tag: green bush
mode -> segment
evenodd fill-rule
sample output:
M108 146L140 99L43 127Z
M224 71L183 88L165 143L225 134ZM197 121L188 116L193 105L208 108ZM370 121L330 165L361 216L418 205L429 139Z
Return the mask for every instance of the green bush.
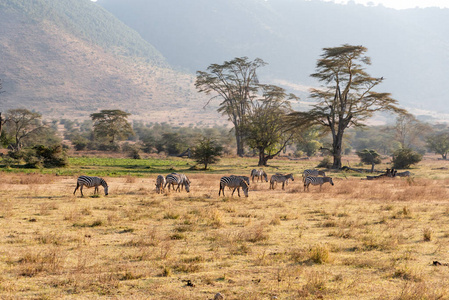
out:
M64 148L60 145L49 146L39 145L32 148L28 155L26 159L28 164L32 164L36 167L40 167L41 165L46 168L59 167L63 167L68 165L68 160L65 154Z
M397 149L393 154L393 168L398 169L405 169L410 168L411 165L419 163L422 159L422 155L415 151L411 149L407 148Z
M380 164L381 162L380 154L379 154L374 150L365 149L361 151L357 151L356 153L359 157L362 163L371 165L372 166L371 171L372 173L374 170L375 163L376 164Z
M199 164L204 164L204 169L206 170L208 165L218 162L223 151L223 147L210 139L206 138L202 138L204 139L200 140L193 150L192 158Z

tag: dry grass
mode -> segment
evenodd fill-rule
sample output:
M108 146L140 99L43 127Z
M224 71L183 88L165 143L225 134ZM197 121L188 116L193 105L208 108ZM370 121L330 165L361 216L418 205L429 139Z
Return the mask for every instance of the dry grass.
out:
M431 261L449 262L447 247L449 240L449 179L443 170L436 174L431 172L432 164L423 163L413 180L401 179L369 181L347 175L335 179L335 186L324 185L322 191L312 186L310 192L303 192L300 179L289 183L285 190L269 190L269 183L251 183L249 198L234 196L218 197L218 182L222 174L189 174L192 181L191 192L156 194L153 188L155 178L108 178L110 196L91 197L93 190L87 190L84 198L72 196L75 178L49 175L17 175L1 174L0 193L0 221L2 225L2 237L0 241L0 299L99 299L211 299L218 291L229 299L269 299L275 296L280 299L444 299L449 293L449 270L447 266L433 266ZM300 168L296 162L290 162L292 168Z

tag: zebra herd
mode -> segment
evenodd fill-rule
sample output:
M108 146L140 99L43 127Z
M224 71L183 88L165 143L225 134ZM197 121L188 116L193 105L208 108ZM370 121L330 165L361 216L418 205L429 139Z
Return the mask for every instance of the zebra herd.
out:
M190 192L190 186L191 182L185 174L175 173L171 173L165 176L159 174L156 179L156 192L159 194L165 192L166 187L168 186L168 190L172 189L179 192L185 188L186 192ZM233 189L232 194L233 195L236 189L240 198L240 187L247 198L250 184L250 178L246 176L229 175L221 177L219 185L219 196L224 193L225 187ZM304 186L304 191L309 191L309 185L319 185L321 190L322 184L327 183L334 185L331 177L326 177L325 172L317 170L311 170L309 169L304 171L302 175ZM98 177L84 176L78 176L76 189L75 187L73 194L75 194L79 187L82 197L83 195L83 187L95 187L94 194L97 194L99 186L103 186L105 195L108 195L108 185L104 179ZM270 177L270 189L275 189L276 183L282 183L282 189L283 191L289 180L295 181L294 180L293 174L286 174L276 173ZM260 169L259 170L253 169L250 174L253 184L255 176L258 180L268 182L268 175L264 170Z
M176 191L181 191L185 186L186 192L190 192L190 183L191 183L189 179L185 174L172 173L170 174L169 174L165 177L159 174L156 180L156 192L159 193L164 192L168 184L168 189L169 191L171 186L174 191L175 191L175 184L176 186Z

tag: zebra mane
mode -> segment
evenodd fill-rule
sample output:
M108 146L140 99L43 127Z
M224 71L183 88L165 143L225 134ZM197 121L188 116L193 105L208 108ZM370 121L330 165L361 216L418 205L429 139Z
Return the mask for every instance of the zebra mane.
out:
M100 181L102 186L105 187L109 186L108 185L106 181L102 178L99 178L102 180Z

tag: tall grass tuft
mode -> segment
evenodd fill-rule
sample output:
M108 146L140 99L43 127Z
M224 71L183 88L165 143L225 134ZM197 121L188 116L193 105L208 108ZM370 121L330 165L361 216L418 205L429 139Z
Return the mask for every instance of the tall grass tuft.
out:
M428 227L427 227L423 229L423 240L427 242L427 241L431 241L432 240L432 236L433 232L432 228Z
M309 259L315 263L319 264L323 264L329 262L329 251L327 246L322 244L319 244L315 246L310 248L309 253Z

